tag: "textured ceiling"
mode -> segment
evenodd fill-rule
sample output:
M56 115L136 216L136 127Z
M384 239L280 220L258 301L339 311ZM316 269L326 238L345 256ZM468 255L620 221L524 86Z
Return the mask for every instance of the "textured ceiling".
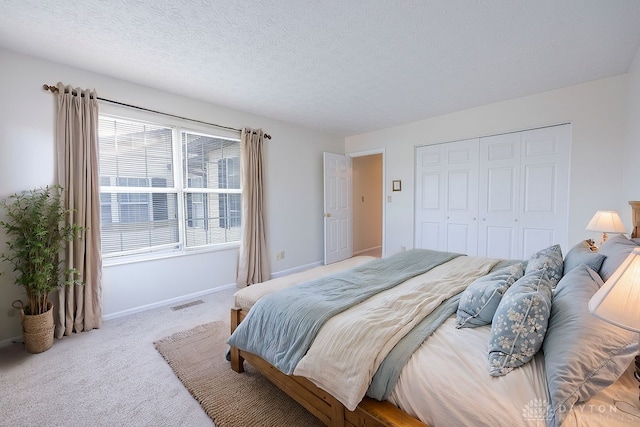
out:
M178 93L229 107L346 136L370 131L493 102L625 73L640 45L640 0L261 0L247 1L217 0L63 0L53 1L1 0L0 5L0 46L137 83Z

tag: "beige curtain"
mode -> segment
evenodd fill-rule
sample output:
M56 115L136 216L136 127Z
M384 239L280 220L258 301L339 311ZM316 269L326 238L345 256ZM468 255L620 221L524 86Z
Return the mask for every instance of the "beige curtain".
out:
M65 208L72 210L68 221L87 228L81 239L69 243L65 255L65 267L77 269L84 284L68 286L59 290L56 306L56 337L100 327L102 318L101 293L101 277L102 261L101 257L98 147L98 101L95 91L76 89L58 83L57 104L56 158L58 183L64 188Z
M237 281L237 286L245 286L269 280L269 260L267 250L265 223L263 170L264 168L263 153L264 137L262 129L254 130L245 127L241 133L241 165L242 195L242 234L239 257Z

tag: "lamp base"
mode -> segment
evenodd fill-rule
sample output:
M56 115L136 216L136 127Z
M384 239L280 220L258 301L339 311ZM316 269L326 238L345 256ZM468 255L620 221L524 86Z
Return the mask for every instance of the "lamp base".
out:
M634 376L637 381L640 382L640 354L635 357L635 369ZM640 403L640 392L639 394L639 405ZM639 351L640 353L640 348Z
M600 244L601 247L602 245L608 238L608 234L605 232L603 232Z

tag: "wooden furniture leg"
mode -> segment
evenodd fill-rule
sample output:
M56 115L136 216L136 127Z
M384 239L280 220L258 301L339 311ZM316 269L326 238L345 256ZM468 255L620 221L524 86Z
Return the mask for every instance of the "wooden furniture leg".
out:
M244 373L244 358L241 356L238 348L231 346L230 348L231 366L234 371L238 373ZM231 334L233 333L244 317L244 314L240 308L235 307L231 309L231 318L230 320Z

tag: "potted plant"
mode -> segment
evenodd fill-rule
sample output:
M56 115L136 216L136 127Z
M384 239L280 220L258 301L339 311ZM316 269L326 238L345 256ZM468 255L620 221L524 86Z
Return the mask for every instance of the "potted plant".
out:
M54 329L52 304L49 300L50 293L65 285L80 283L76 269L61 269L62 261L60 257L69 241L79 238L82 228L75 224L65 224L65 217L71 212L64 208L62 201L62 187L55 185L15 194L0 202L0 206L6 211L6 220L0 221L0 225L6 230L8 253L0 255L0 259L11 264L17 275L15 283L25 288L27 299L26 305L21 300L14 301L13 306L21 310L23 333L26 350L32 353L39 353L47 350L53 345Z

